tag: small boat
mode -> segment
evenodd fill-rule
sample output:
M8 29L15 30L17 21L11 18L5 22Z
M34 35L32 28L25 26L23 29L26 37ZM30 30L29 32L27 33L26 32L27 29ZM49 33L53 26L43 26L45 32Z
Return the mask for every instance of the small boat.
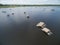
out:
M36 26L40 28L43 28L47 25L43 22L39 22Z
M52 35L53 34L50 29L46 28L45 28L41 29L41 30L48 35Z

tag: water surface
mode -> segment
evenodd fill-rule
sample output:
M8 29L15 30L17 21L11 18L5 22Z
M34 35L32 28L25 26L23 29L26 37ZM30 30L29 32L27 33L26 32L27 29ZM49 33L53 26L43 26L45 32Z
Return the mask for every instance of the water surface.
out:
M0 45L59 45L60 43L60 6L38 6L34 7L36 6L32 7L30 7L26 6L28 7L22 7L8 8L0 8ZM45 35L41 30L42 29L37 28L36 25L36 24L40 22L41 21L45 22L47 27L50 29L51 29L51 30L53 33L53 35L49 36ZM30 18L27 18L27 14L29 17Z

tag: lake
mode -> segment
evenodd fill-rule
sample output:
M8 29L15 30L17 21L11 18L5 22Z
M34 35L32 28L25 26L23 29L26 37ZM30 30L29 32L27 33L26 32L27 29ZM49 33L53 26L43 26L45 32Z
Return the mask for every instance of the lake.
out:
M8 8L0 8L0 45L60 45L60 6L29 6L31 7L25 6L27 7L22 7ZM37 22L38 23L42 21L45 22L47 28L48 26L49 30L50 28L53 33L53 35L49 36L48 36L44 33L41 31L42 30L37 27L36 26ZM30 17L27 17L28 16Z

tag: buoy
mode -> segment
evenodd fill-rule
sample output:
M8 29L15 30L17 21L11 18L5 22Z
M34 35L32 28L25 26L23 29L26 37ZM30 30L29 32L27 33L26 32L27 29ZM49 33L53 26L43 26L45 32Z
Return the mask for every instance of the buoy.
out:
M26 14L26 12L23 13Z
M10 14L6 15L9 16L9 15Z
M30 18L28 14L27 17L28 18Z
M11 14L14 15L14 13Z

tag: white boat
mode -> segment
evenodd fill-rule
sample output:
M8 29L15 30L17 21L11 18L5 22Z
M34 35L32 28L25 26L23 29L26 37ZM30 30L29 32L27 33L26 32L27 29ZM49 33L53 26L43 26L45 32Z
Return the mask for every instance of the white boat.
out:
M51 30L47 28L42 28L44 29L40 29L48 35L51 35L52 34Z
M47 25L43 22L40 22L35 26L42 28L43 28Z

